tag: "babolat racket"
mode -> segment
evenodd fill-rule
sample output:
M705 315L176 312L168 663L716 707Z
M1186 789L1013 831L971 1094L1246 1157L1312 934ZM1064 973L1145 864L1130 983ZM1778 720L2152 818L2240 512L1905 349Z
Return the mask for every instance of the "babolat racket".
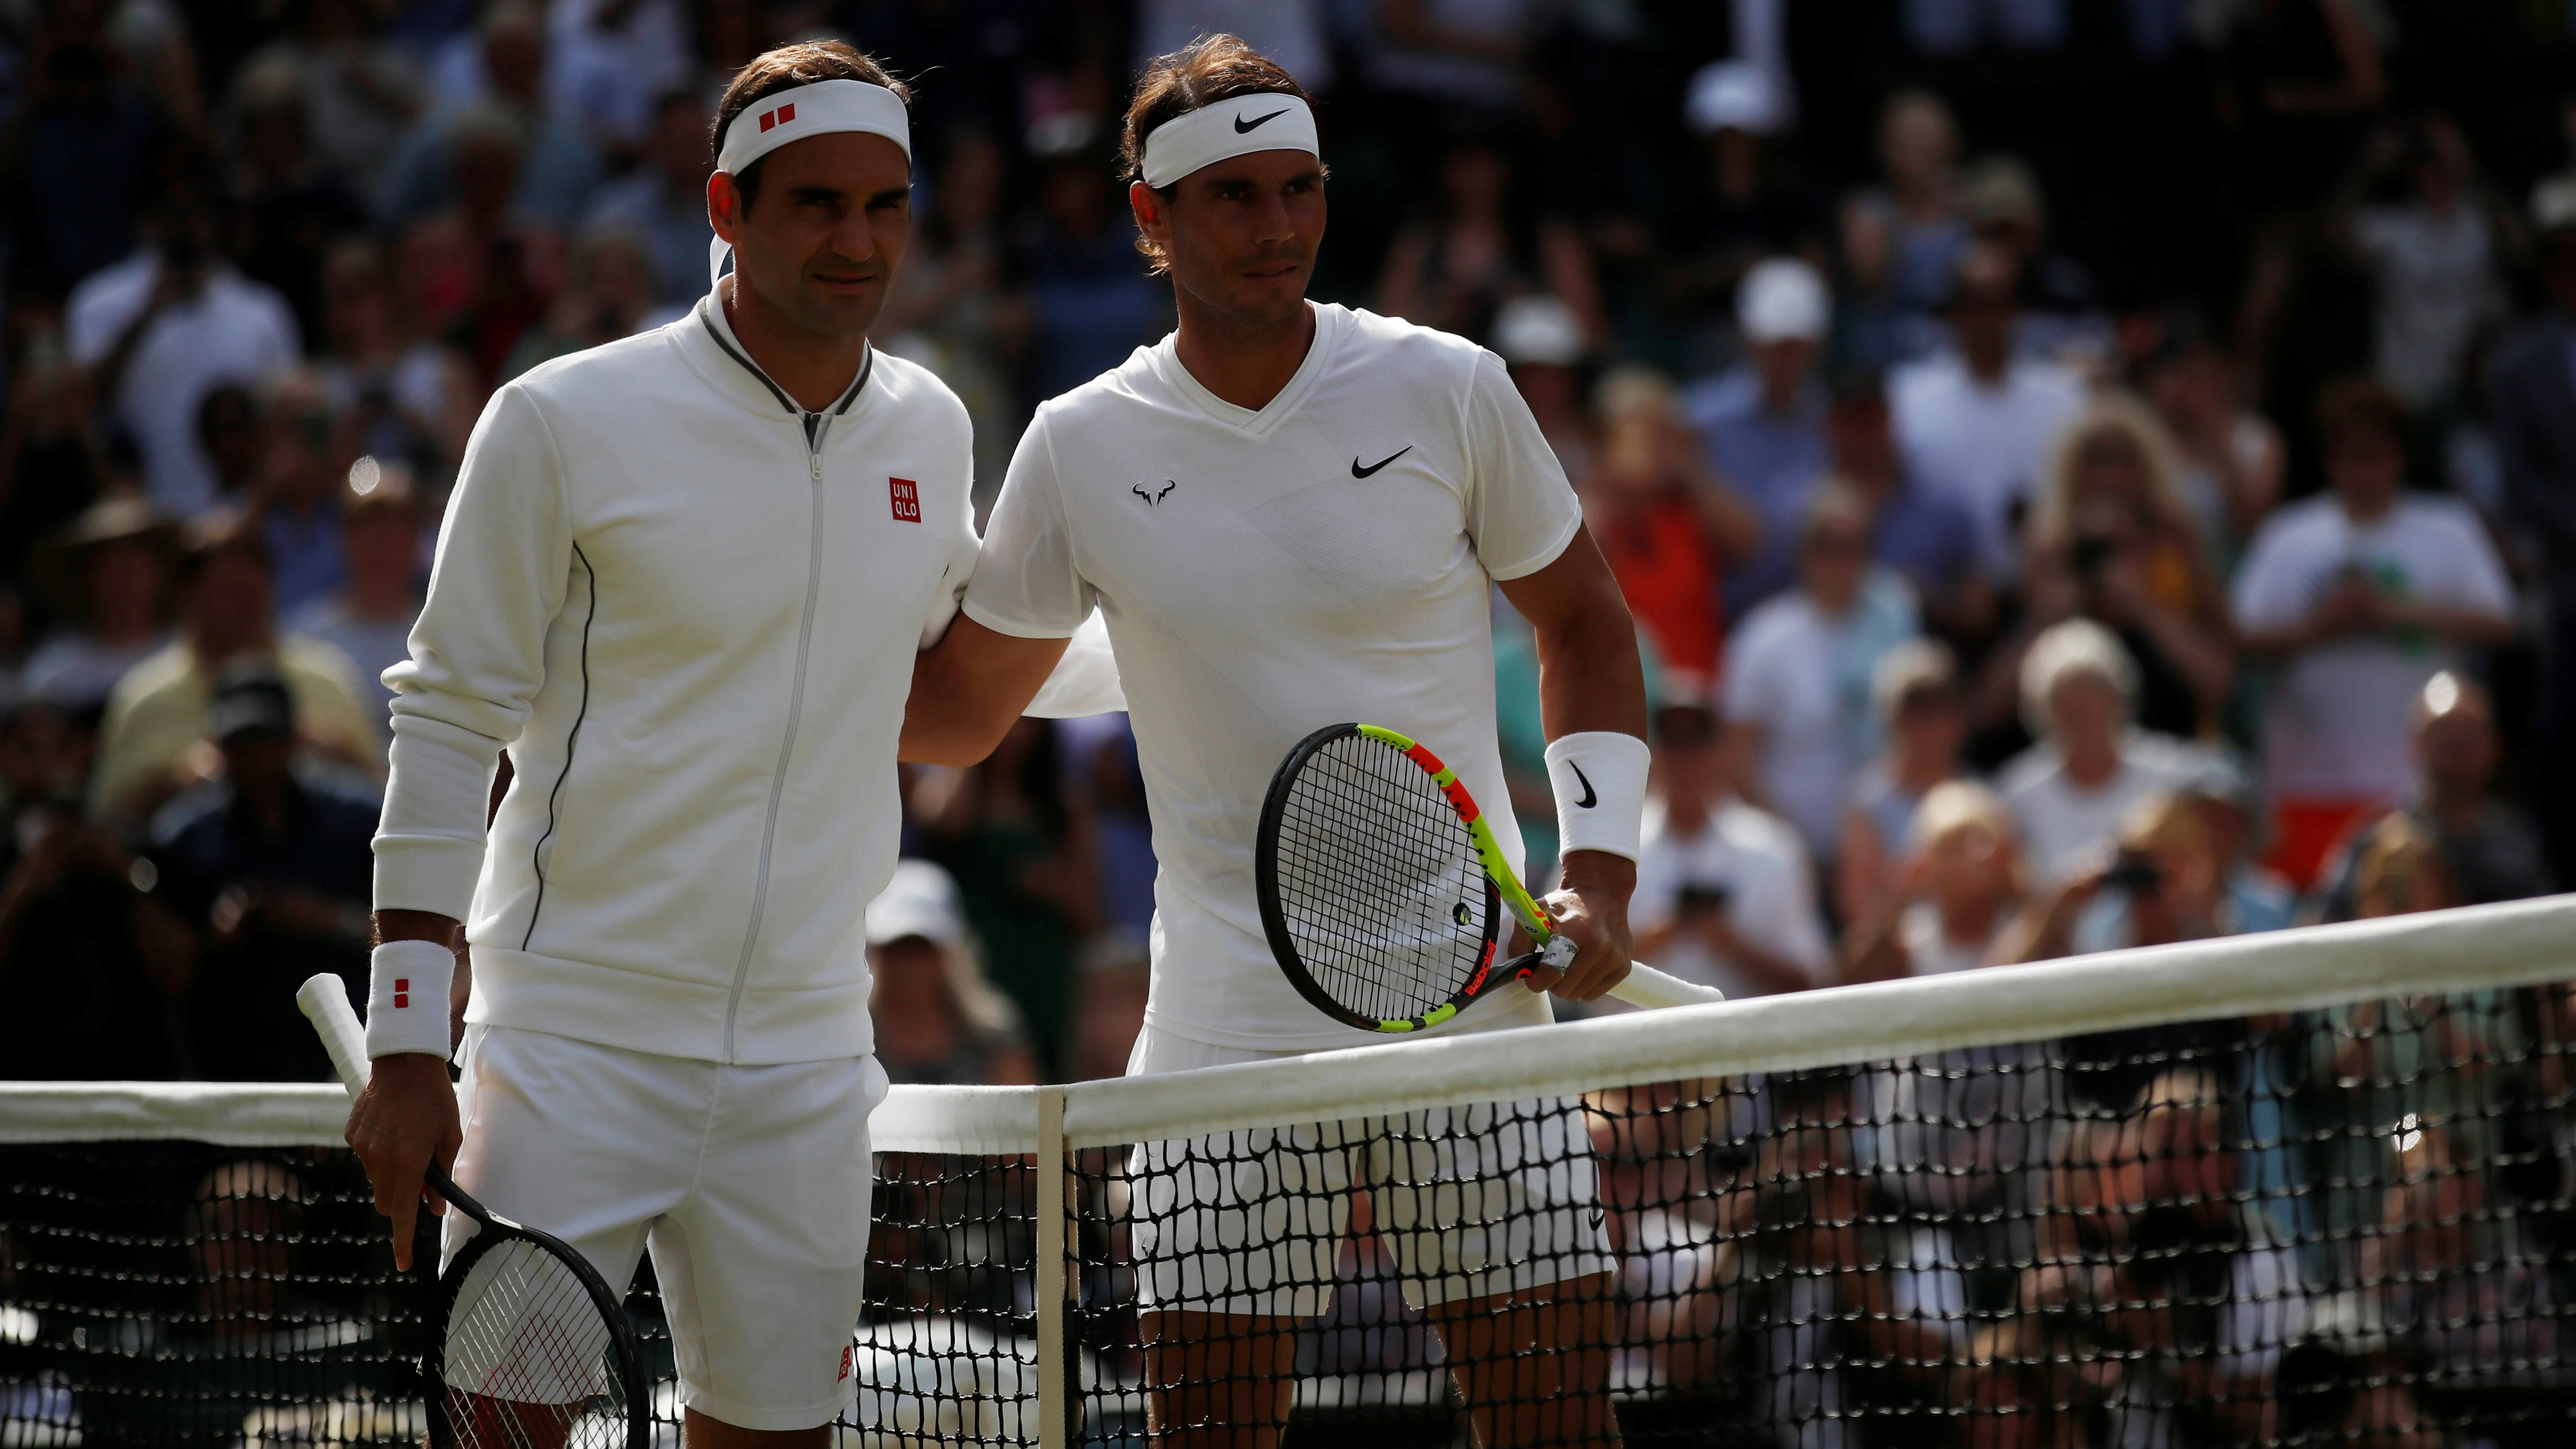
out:
M1541 965L1560 970L1576 956L1576 942L1559 934L1513 873L1480 809L1456 775L1425 747L1389 728L1345 723L1318 730L1297 744L1277 769L1264 802L1256 848L1256 890L1265 932L1279 966L1302 995L1332 1018L1361 1029L1400 1034L1433 1026ZM1723 1001L1723 994L1636 963L1612 995L1652 1008ZM1503 927L1515 918L1537 949L1496 965Z
M432 1449L648 1449L651 1426L642 1360L631 1323L605 1279L564 1241L491 1212L462 1191L433 1162L425 1174L426 1185L478 1228L440 1275L432 1338L422 1360L423 1381L435 1388L429 1416ZM338 977L322 973L303 983L297 1000L320 1036L353 1100L371 1072L361 1026Z

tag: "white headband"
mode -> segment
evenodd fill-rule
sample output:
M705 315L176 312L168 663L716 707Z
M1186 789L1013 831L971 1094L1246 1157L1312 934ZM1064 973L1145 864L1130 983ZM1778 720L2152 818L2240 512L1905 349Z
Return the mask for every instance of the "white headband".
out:
M830 79L775 93L740 112L727 128L719 150L717 169L736 176L775 148L815 135L852 132L879 135L892 141L911 159L909 116L903 100L887 87L850 79ZM710 283L720 276L731 246L718 236L710 244Z
M1161 189L1208 165L1240 155L1269 150L1300 150L1320 157L1319 137L1312 111L1305 101L1285 93L1253 93L1231 97L1179 116L1155 128L1145 139L1142 174L1147 186Z

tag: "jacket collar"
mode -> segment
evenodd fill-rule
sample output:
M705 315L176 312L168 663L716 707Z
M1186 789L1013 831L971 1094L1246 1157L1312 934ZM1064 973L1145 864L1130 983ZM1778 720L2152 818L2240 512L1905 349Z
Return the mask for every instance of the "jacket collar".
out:
M718 292L712 291L700 300L690 315L673 326L680 346L707 378L728 395L759 413L802 418L805 410L761 369L741 346L727 320ZM874 371L875 353L872 343L867 346L860 369L847 391L826 413L836 417L848 412L866 389Z

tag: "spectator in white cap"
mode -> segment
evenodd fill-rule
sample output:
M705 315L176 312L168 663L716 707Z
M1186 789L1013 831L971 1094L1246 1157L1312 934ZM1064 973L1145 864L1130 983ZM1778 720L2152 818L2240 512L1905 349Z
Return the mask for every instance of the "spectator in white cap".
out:
M1700 368L1712 367L1733 355L1727 304L1749 269L1770 255L1823 256L1831 217L1826 195L1809 184L1775 142L1793 123L1781 78L1754 61L1736 59L1711 63L1694 74L1683 106L1683 120L1697 140L1699 165L1680 179L1659 220L1666 263L1661 288L1662 301L1679 315L1710 319L1692 343Z
M2177 740L2131 727L2138 667L2114 633L2089 619L2076 616L2043 630L2024 653L2019 678L2025 722L2040 741L2007 764L1997 779L2018 823L2035 884L2051 885L2077 871L2116 834L2126 812L2151 793L2179 788L2202 774L2206 757Z
M1759 552L1729 577L1726 602L1730 616L1741 617L1751 606L1787 585L1794 576L1799 525L1830 465L1825 424L1829 401L1818 367L1831 322L1832 300L1823 277L1809 262L1776 256L1748 270L1737 293L1737 319L1747 357L1742 367L1690 389L1683 398L1685 414L1699 435L1711 467L1749 500L1762 524L1765 543Z
M1512 299L1497 310L1492 337L1493 349L1504 359L1516 388L1570 477L1581 477L1587 471L1592 451L1592 425L1584 406L1582 364L1587 352L1581 322L1565 301L1550 294L1535 294Z
M879 1030L879 1058L891 1082L948 1085L1022 1085L1037 1082L1035 1065L1013 1003L986 981L976 956L953 878L937 864L922 860L899 861L885 890L867 907L866 931L873 982L871 1008Z

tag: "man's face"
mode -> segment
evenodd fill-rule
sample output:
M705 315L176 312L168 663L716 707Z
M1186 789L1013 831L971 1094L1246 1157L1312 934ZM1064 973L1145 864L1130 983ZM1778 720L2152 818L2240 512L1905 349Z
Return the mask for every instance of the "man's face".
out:
M1168 200L1140 182L1130 186L1130 202L1143 233L1164 247L1176 286L1222 314L1248 322L1280 322L1293 319L1301 308L1326 221L1323 169L1316 157L1301 150L1255 152L1208 165L1177 182Z
M202 631L226 641L260 636L269 628L272 597L268 570L258 557L242 548L226 547L204 561L190 594L190 608Z
M2484 795L2492 779L2499 751L2496 733L2482 706L2473 706L2464 701L2453 708L2427 719L2418 727L2418 751L2426 777L2447 791L2469 796Z
M1749 349L1755 366L1768 390L1777 394L1792 394L1805 383L1821 350L1817 341L1801 337L1788 337L1753 344Z
M2370 428L2356 427L2326 449L2325 462L2330 484L2348 505L2366 509L2377 509L2395 496L2402 485L2406 456L2397 442Z
M362 577L410 577L416 570L416 527L409 507L383 506L353 514L344 523L343 546L351 574Z
M900 146L884 136L862 133L830 133L791 142L765 157L756 202L746 209L730 174L718 172L708 182L709 213L716 232L734 245L737 287L748 285L768 307L810 332L829 337L865 336L879 315L910 236L910 166Z

